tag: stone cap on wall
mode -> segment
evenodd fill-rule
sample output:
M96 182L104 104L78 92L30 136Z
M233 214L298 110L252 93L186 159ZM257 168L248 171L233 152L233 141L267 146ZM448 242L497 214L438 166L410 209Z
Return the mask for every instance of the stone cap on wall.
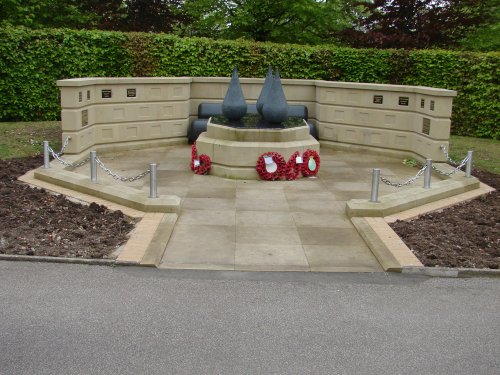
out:
M450 97L455 97L457 92L452 90L422 86L416 86L385 84L371 83L365 83L334 81L299 79L282 79L282 83L286 85L296 85L341 88L364 90L408 92L430 95L434 95ZM225 83L229 82L230 77L119 77L115 78L109 77L89 77L87 78L76 78L60 80L57 81L57 86L62 87L74 87L91 85L124 84L128 84L133 83L137 84L172 83L187 83L196 82ZM251 83L259 84L263 82L264 78L240 78L241 83L253 84Z

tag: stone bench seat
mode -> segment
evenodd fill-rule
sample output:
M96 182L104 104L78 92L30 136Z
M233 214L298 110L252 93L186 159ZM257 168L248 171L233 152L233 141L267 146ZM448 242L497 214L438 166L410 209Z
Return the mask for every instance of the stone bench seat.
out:
M198 119L192 121L190 128L188 130L188 140L190 144L194 143L198 138L199 135L207 130L208 119L213 116L223 115L222 110L222 103L200 103L198 107ZM318 134L315 125L308 121L308 108L304 105L289 105L288 116L291 117L296 117L304 119L307 123L309 127L311 135L316 139L318 139ZM247 107L247 114L257 114L258 112L255 104L249 104Z

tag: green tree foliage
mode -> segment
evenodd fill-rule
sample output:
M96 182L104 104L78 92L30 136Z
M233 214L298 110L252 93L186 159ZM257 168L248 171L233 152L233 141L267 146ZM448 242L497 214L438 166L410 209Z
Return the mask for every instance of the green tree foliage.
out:
M488 10L488 14L483 18L480 24L469 29L462 40L459 41L461 49L472 51L500 51L500 2L497 0L487 0L483 2L484 8Z
M181 24L187 21L183 9L183 0L126 0L106 2L99 0L82 0L82 6L96 14L103 14L96 26L101 29L124 31L159 32L171 32Z
M55 27L61 27L80 28L93 22L97 17L94 13L85 11L80 5L80 1L74 0L0 0L0 27L11 26L24 26L32 28Z
M331 41L333 35L351 25L354 18L354 9L351 1L329 0L324 1L312 0L231 0L187 0L185 4L186 13L191 17L192 22L180 30L184 35L231 39L242 38L257 41L269 41L283 43L292 43L315 44Z
M157 32L170 32L178 27L182 23L188 22L184 14L182 0L109 0L105 1L99 0L0 0L0 25L23 26L32 28L55 27L63 27L76 29L83 28L95 28L107 30Z
M362 7L364 16L360 17L355 27L343 33L343 39L354 47L400 48L414 48L447 47L454 45L472 28L491 19L491 8L492 0L483 1L479 0L375 0L368 3L364 2L357 4Z

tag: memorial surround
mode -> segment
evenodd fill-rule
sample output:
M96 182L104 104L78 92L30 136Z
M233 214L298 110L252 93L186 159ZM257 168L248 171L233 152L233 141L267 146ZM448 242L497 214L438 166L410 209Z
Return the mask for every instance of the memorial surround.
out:
M319 146L341 148L361 148L383 153L399 154L421 160L429 158L435 161L446 161L440 145L448 146L452 103L455 91L426 87L308 80L282 79L282 85L289 104L299 104L307 106L310 120L316 125L319 136L319 144L312 145L313 139L286 149L283 155L286 160L295 151L303 152L307 149L319 150ZM223 100L230 79L217 77L150 77L146 78L82 78L61 80L56 83L61 90L62 122L63 140L70 135L71 141L66 150L67 154L83 154L92 149L103 151L146 148L174 144L185 143L189 125L196 116L199 103L219 103ZM255 163L258 156L254 158L252 153L252 165L240 165L234 161L229 167L223 162L213 165L214 172L222 177L256 178ZM247 103L256 103L265 79L250 78L239 78ZM239 136L228 135L225 139L213 138L208 133L203 138L210 136L210 141L198 146L200 151L213 157L217 150L234 143ZM278 150L263 142L258 148L259 153ZM220 160L231 160L234 149ZM243 174L233 174L234 170L246 170ZM217 129L217 133L226 133L230 130Z

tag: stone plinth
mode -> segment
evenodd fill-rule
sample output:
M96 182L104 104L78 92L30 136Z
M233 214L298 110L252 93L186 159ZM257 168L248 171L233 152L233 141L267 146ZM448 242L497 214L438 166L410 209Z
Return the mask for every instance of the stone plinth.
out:
M207 154L212 159L212 168L209 174L223 177L237 179L259 179L255 166L260 155L266 152L279 152L287 160L296 150L302 153L309 148L319 152L319 143L309 133L309 128L305 122L303 126L285 129L270 129L260 128L250 129L234 128L212 123L210 118L206 131L200 135L196 143L199 154Z

